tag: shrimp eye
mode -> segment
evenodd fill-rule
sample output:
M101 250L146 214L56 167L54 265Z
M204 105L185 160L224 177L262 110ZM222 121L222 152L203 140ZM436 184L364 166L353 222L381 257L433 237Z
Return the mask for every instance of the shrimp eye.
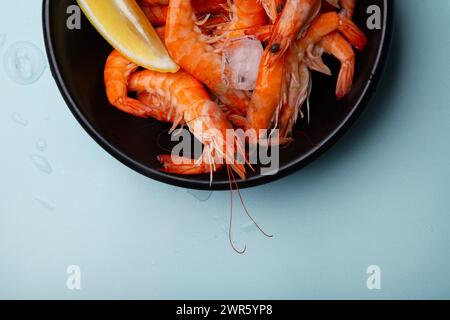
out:
M273 53L277 53L280 49L280 44L276 43L274 44L270 47L270 52Z
M278 14L281 13L281 12L283 8L283 4L279 4L277 8L277 12Z

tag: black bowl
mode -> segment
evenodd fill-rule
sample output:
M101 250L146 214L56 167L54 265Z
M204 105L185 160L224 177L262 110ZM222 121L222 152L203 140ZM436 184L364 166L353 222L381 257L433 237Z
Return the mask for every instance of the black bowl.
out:
M224 172L216 174L210 187L209 175L189 176L181 176L162 173L156 155L167 152L163 146L169 147L168 126L150 119L139 119L120 112L108 104L103 85L103 68L107 55L111 52L111 48L83 16L81 30L70 30L66 27L67 9L70 5L76 4L74 0L43 0L43 20L45 43L52 73L64 98L74 115L87 132L107 151L127 166L151 178L174 185L188 188L221 190L229 187L227 176ZM245 180L237 181L242 188L266 183L287 175L305 166L336 142L350 126L366 105L376 86L388 53L393 15L393 0L360 0L356 9L355 21L367 34L369 43L363 54L357 54L356 72L353 89L350 95L340 101L335 100L334 91L336 78L314 74L311 102L310 124L303 120L298 123L294 132L295 141L280 151L280 169L276 175L260 175L258 169ZM366 11L369 5L376 5L381 8L382 26L381 30L367 30L366 21L369 16ZM335 74L339 67L337 61L327 60Z

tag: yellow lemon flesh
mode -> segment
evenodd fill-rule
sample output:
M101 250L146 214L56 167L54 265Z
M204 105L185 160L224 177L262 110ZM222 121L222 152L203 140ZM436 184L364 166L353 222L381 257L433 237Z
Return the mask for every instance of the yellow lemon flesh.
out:
M105 39L116 49L123 55L131 61L147 69L163 72L174 72L178 71L179 67L170 57L164 45L158 35L149 21L138 5L135 0L77 0L79 5L90 21Z

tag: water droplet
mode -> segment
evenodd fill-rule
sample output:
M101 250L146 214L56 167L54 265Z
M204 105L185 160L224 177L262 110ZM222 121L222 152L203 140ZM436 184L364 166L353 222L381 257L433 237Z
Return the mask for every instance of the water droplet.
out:
M39 139L36 143L36 147L38 151L45 152L43 151L47 150L48 146L46 140L42 139Z
M4 43L5 44L7 36L5 35L7 34L0 34L0 48L3 47Z
M27 120L20 114L16 112L11 115L11 119L15 122L25 127L28 125L28 120Z
M35 196L34 199L42 206L49 211L54 212L56 208L49 200L45 199L44 198L39 196Z
M213 191L208 191L194 190L188 189L187 192L193 196L198 200L202 202L206 202L207 201L211 198Z
M45 57L41 50L33 44L26 42L17 42L10 46L4 56L4 67L7 75L15 82L22 85L29 85L35 83L42 75L46 67Z
M33 153L30 157L30 158L32 162L38 169L44 173L49 174L50 174L54 171L53 170L50 164L47 159L40 155L34 154Z

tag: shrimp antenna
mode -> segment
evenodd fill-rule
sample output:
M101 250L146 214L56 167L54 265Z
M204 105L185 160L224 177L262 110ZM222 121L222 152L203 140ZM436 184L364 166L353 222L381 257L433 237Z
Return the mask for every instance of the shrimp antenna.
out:
M164 134L168 134L170 130L171 129L165 129L159 133L156 138L156 143L159 149L164 150L164 151L169 153L173 151L172 150L163 146L161 143L161 139Z
M233 211L233 187L231 179L230 170L228 164L226 167L229 180L230 192L230 215L229 230L228 235L230 244L234 251L235 251L239 254L244 254L246 250L246 245L244 245L244 249L241 251L236 248L233 242L232 237L232 231Z
M239 197L242 205L247 215L259 230L263 235L269 238L273 238L273 235L270 235L263 230L255 220L250 213L246 206L244 201L237 183L234 176L233 172L231 172L231 175L233 179Z

